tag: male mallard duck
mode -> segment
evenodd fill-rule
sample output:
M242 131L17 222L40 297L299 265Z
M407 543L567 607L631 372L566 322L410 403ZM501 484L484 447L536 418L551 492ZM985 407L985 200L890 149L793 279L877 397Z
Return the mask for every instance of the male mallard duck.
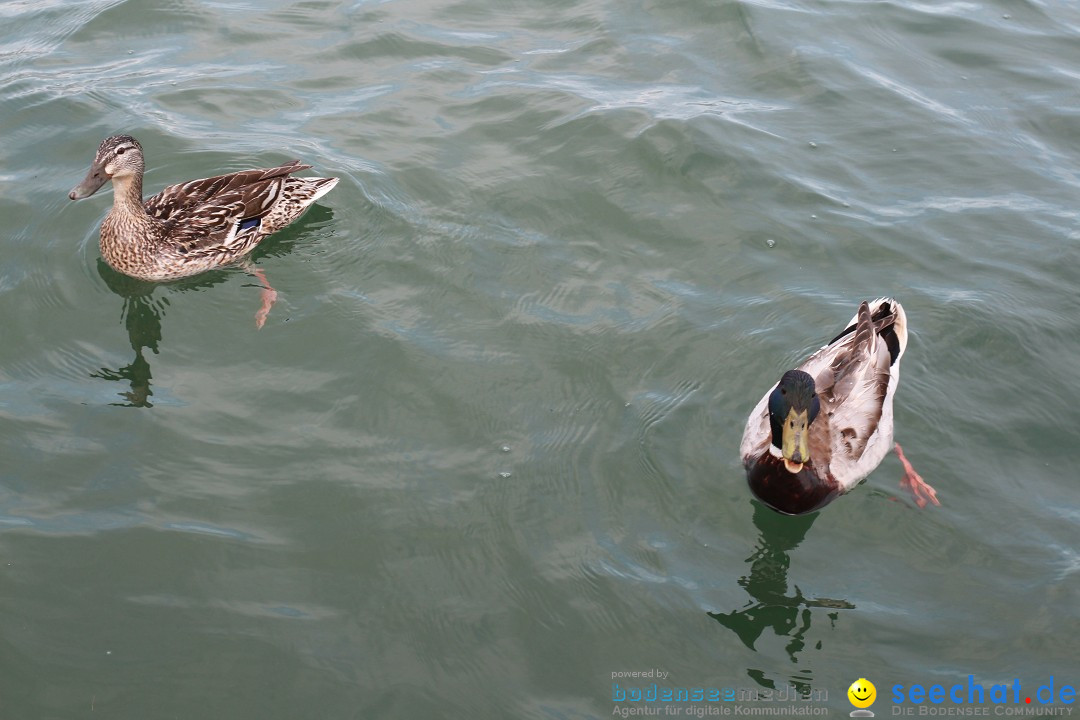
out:
M796 515L814 511L847 492L873 471L893 446L906 472L901 484L907 487L919 507L938 502L935 491L914 471L898 444L893 445L893 400L899 377L899 363L907 344L907 320L902 306L892 298L880 298L870 303L864 302L843 332L793 370L786 372L775 387L765 394L750 415L741 444L741 452L751 490L763 503L782 513Z
M142 147L132 136L118 135L103 140L85 179L68 194L73 201L93 195L108 179L114 182L114 204L101 226L100 247L103 258L114 270L147 281L163 281L186 277L242 260L266 237L296 220L306 208L336 185L339 178L296 178L290 174L312 167L296 160L274 168L254 169L173 185L144 201L141 194L145 166ZM261 326L276 293L266 285L258 322ZM264 283L266 278L253 270Z

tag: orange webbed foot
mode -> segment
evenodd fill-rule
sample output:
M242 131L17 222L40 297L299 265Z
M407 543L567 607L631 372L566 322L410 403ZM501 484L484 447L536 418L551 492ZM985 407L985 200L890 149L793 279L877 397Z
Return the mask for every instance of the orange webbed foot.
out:
M271 309L277 298L277 293L270 284L263 270L259 268L251 270L251 274L255 276L260 282L262 286L261 295L261 305L255 316L256 328L260 329L263 327Z
M914 469L903 453L899 443L894 443L894 449L905 470L905 475L901 482L901 486L905 487L911 494L914 501L919 508L924 508L929 504L940 505L933 487L926 483Z

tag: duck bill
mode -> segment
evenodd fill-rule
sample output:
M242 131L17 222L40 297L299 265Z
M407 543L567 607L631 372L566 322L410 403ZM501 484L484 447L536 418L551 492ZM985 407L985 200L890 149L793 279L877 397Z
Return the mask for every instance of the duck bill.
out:
M79 200L91 196L109 179L103 168L95 164L90 169L84 180L69 192L69 198L72 200Z
M784 421L782 435L782 451L785 466L789 472L796 473L800 472L804 464L809 461L808 434L808 411L804 410L798 413L793 407Z

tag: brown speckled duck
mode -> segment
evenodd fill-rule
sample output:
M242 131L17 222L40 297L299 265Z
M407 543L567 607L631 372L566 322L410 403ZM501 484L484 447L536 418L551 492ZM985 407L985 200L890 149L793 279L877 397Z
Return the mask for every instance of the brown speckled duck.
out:
M939 503L934 490L916 473L893 438L893 401L899 378L899 363L907 344L907 319L901 304L890 298L863 302L843 332L793 370L786 372L775 387L766 393L751 413L741 444L741 453L751 490L761 501L778 512L795 515L815 511L852 489L881 463L890 449L894 449L906 472L901 484L909 489L918 507Z
M100 250L105 261L118 272L146 281L163 281L181 278L242 261L264 238L295 221L308 207L338 184L338 178L297 178L291 174L312 167L295 161L273 168L247 170L173 185L144 201L141 194L145 162L141 145L132 136L116 135L102 141L86 178L68 194L73 201L93 195L108 179L114 183L114 205L100 228ZM275 295L260 271L251 270L264 284L263 308L257 316L257 325L262 326Z

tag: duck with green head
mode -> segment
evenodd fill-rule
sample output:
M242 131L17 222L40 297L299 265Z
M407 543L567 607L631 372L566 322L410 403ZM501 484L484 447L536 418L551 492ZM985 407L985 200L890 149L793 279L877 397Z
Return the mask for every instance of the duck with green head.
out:
M910 491L918 507L939 503L934 490L916 473L893 438L893 401L899 378L899 362L907 344L907 319L901 304L890 298L882 298L862 304L844 331L793 370L786 371L777 385L764 395L749 417L740 448L751 491L763 502L778 512L796 515L818 510L840 495L850 491L881 463L891 448L906 469L902 484Z

